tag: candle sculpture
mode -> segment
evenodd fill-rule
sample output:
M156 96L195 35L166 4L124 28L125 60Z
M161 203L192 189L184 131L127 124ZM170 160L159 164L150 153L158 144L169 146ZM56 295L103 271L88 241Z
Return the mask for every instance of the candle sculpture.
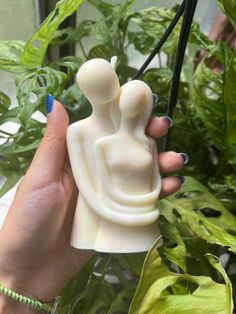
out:
M126 253L147 251L160 234L156 221L159 215L159 210L156 205L160 191L161 181L157 160L157 150L155 140L145 135L145 129L151 114L153 98L151 90L144 82L136 80L127 83L120 87L117 75L110 63L102 59L93 59L82 65L77 74L77 82L82 92L91 104L93 109L92 113L88 118L74 123L69 126L67 134L67 145L73 173L77 185L79 189L79 195L72 229L71 246L82 249L91 249L101 252Z

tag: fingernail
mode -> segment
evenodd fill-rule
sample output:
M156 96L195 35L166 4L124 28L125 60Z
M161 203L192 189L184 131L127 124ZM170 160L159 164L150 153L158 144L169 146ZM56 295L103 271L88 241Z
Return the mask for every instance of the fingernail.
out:
M168 116L166 116L162 117L168 122L169 128L172 126L172 119Z
M52 111L54 98L53 97L51 94L48 94L46 100L46 108L47 114L48 114Z
M183 176L178 176L179 179L182 185L185 181L185 177Z
M157 103L158 100L158 96L155 94L153 94L153 102L154 104Z
M185 153L179 153L179 156L180 154L183 160L183 163L184 165L188 163L189 159L188 155Z

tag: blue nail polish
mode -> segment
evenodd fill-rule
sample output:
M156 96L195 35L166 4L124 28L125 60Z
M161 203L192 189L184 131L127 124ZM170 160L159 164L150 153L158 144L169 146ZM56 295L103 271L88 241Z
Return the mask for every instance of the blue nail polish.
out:
M179 179L182 185L185 181L185 177L183 176L178 176Z
M158 96L155 94L153 94L153 102L155 105L158 101Z
M48 94L46 100L46 108L47 114L48 114L52 111L54 98L53 97L51 94Z
M179 156L180 154L183 160L183 163L184 165L188 163L189 159L188 155L185 153L180 153Z
M168 116L166 116L162 117L168 122L169 128L172 126L172 119Z

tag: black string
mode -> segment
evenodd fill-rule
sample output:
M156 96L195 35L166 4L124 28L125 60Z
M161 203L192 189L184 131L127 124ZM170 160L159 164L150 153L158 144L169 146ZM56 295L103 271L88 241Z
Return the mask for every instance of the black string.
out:
M142 74L152 60L161 48L178 22L183 13L185 9L186 0L184 0L178 10L174 18L159 41L156 46L151 53L139 70L133 79L138 79Z
M168 103L167 115L172 118L174 108L177 102L178 93L180 78L181 71L188 39L197 3L198 0L186 0L186 4L183 17L183 20L180 33L174 64L173 75L171 83L170 95ZM168 150L170 137L170 133L169 131L164 141L164 151Z

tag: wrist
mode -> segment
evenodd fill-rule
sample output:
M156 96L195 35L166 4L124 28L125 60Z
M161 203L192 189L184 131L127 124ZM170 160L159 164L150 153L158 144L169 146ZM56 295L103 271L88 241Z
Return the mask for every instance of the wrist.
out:
M12 299L11 299L5 295L0 294L0 314L6 314L4 313L13 314L23 314L21 313L28 314L43 314L46 312L44 311L32 308L26 305Z
M15 277L11 276L1 276L0 274L0 287L3 286L3 287L8 289L7 293L6 291L7 290L1 290L0 297L0 314L6 313L11 314L11 313L18 314L23 314L21 313L28 314L41 314L46 313L46 311L39 308L35 308L29 305L24 303L23 298L20 299L21 296L28 298L34 301L38 301L43 302L37 298L33 292L28 292L31 290L29 289L25 289L23 281L17 280ZM15 293L14 298L11 297L13 292ZM8 292L9 292L11 293L9 295Z
M7 274L7 272L3 274L2 273L0 270L0 285L2 285L7 288L12 290L13 291L31 298L36 299L37 299L37 297L32 290L31 292L30 289L27 287L26 282L24 282L23 278L18 278L12 274ZM5 297L8 299L9 299L7 296Z

